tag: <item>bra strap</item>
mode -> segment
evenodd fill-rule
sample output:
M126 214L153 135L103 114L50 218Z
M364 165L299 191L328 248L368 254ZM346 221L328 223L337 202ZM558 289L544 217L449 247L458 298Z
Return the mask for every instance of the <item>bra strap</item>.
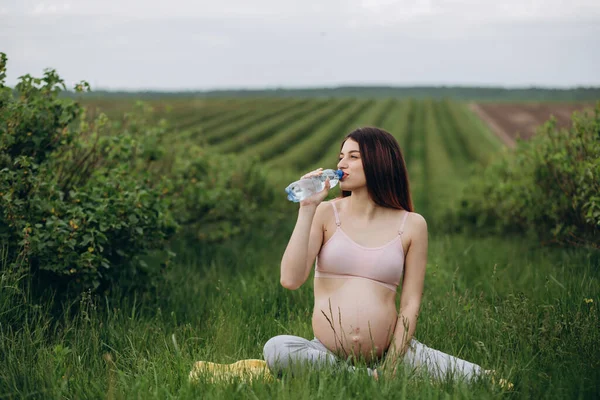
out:
M401 226L398 232L400 236L401 235L404 233L404 226L409 213L411 212L406 211L406 212L403 218Z
M335 216L336 225L339 227L341 224L338 213L337 209L335 205L335 200L330 203L332 204Z

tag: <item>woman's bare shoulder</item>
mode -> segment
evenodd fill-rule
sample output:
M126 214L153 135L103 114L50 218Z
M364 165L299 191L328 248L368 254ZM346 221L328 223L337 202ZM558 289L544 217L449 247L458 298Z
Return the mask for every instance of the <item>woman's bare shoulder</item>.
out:
M329 217L333 218L333 213L334 215L333 208L331 204L331 203L339 199L335 198L334 199L323 201L318 205L316 209L315 218L319 218L321 224L322 223L323 224Z
M410 220L411 224L415 224L418 226L422 226L426 227L427 225L426 219L420 214L415 212L409 212L409 214L406 221Z
M317 209L332 209L332 207L331 203L335 202L341 199L337 198L332 198L334 199L326 200L322 201L318 206ZM340 202L335 205L339 207Z
M420 213L410 212L407 218L406 224L404 230L408 236L409 244L409 250L413 247L413 243L418 242L422 242L426 243L428 236L428 229L426 220Z
M406 227L413 233L418 233L427 232L427 222L425 218L421 214L414 212L409 212L406 222Z
M322 201L319 205L322 208L333 210L332 203L336 203L336 206L339 210L340 205L344 204L343 198L333 198L331 199Z

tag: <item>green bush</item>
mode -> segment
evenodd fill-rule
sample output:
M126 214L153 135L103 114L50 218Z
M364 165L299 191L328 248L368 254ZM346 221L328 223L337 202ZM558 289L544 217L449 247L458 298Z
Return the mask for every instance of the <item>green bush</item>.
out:
M453 220L452 226L457 229L465 228L480 233L488 232L501 233L520 232L533 235L543 243L564 246L588 246L600 248L600 103L597 103L594 114L577 112L572 115L572 126L568 129L558 129L554 117L544 124L529 141L518 140L515 150L506 150L478 176L473 178L466 187L458 205L448 217Z
M99 132L107 127L106 118L99 118L91 128L86 122L84 112L75 101L58 97L65 85L55 71L47 70L42 78L22 77L14 91L4 85L7 57L2 53L0 68L2 75L0 85L0 242L8 244L10 268L25 267L35 279L40 289L51 288L78 293L88 289L103 289L118 281L123 286L141 284L158 271L151 271L141 257L149 251L164 247L165 241L174 234L177 226L158 188L151 187L137 174L132 174L127 164L120 162L136 147L129 135L105 137L89 152L85 145L84 135L99 137ZM87 88L87 84L81 83L75 87L80 91Z
M157 123L150 108L143 103L119 121L112 122L103 114L90 121L85 111L75 100L59 96L66 86L54 70L46 70L43 78L22 77L14 90L5 86L6 56L0 53L0 242L8 245L7 265L13 269L24 268L41 289L54 289L66 294L109 289L116 284L123 288L147 287L157 280L174 255L170 250L171 241L182 237L199 247L208 246L227 239L270 217L269 206L273 201L274 193L256 159L245 159L208 153L185 136L168 132L165 120ZM76 91L90 90L83 81L75 87Z

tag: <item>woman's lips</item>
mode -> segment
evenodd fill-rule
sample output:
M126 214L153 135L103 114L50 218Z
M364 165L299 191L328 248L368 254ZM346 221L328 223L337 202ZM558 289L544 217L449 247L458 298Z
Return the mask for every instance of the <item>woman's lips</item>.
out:
M345 173L344 173L341 179L341 180L345 180L349 175Z

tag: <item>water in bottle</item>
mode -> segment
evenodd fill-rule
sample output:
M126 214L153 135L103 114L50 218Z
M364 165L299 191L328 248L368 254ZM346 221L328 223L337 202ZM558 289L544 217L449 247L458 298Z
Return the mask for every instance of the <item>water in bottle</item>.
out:
M325 182L328 177L330 181L330 188L336 186L339 181L343 176L343 171L341 170L326 169L322 171L321 175L303 179L291 183L285 190L288 194L288 200L295 202L299 202L312 195L321 191L325 188Z

